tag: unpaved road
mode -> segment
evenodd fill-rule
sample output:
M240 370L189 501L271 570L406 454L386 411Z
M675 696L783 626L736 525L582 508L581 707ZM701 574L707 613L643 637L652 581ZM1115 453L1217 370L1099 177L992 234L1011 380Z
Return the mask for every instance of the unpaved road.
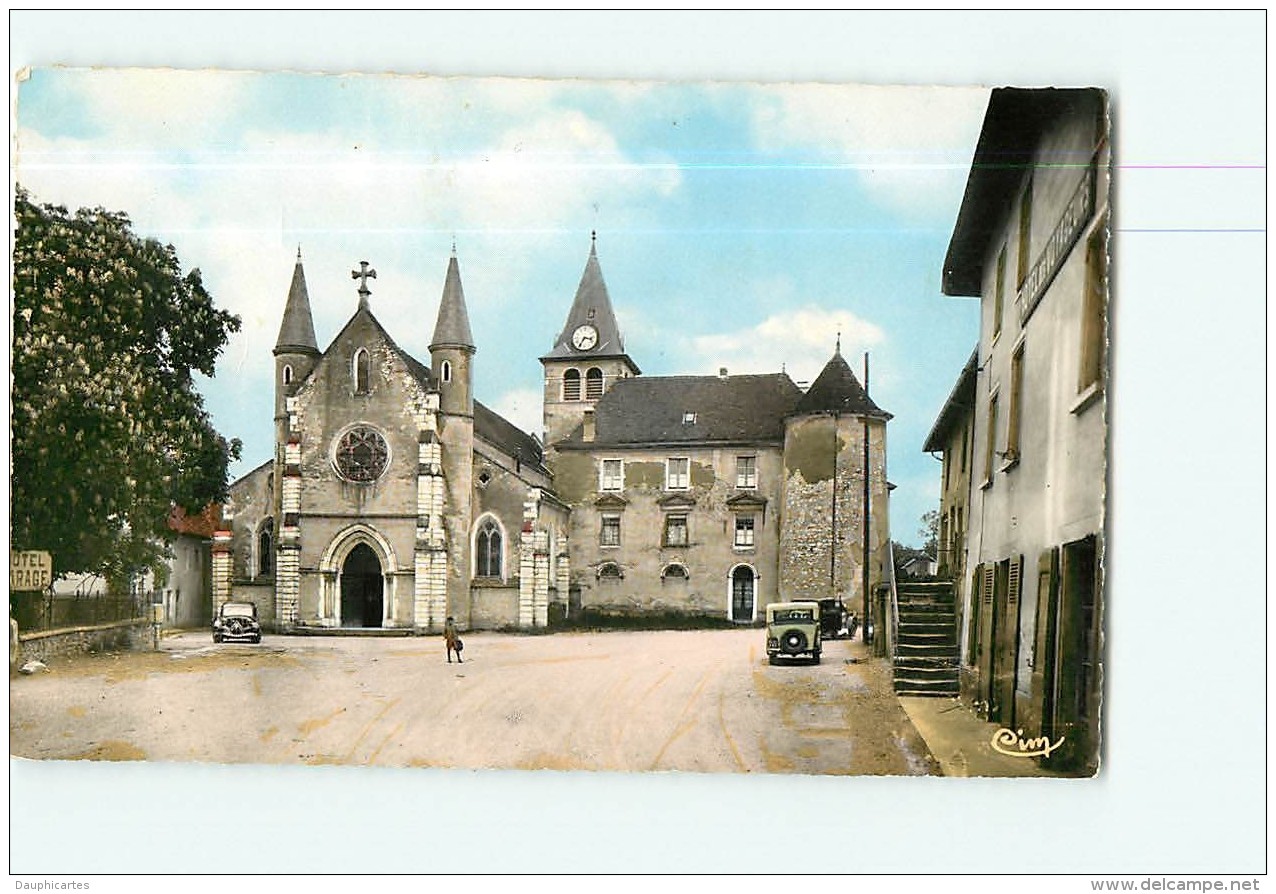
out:
M205 632L165 637L161 652L90 656L50 663L51 673L10 677L10 753L37 759L154 760L576 770L662 770L836 774L928 774L939 770L891 690L888 665L868 657L860 643L827 642L822 665L768 666L760 630L746 630L582 633L531 636L467 633L465 664L447 664L439 638L323 638L267 636L261 645L213 645Z

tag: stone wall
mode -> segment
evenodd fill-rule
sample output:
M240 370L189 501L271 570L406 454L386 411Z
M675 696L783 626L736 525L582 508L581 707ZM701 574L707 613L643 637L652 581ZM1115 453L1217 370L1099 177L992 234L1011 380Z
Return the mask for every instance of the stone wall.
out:
M38 660L47 663L52 659L99 652L137 650L148 650L155 647L155 633L152 624L145 618L117 622L19 634L19 648L18 666L29 660Z
M476 585L471 588L471 610L469 618L468 629L484 630L509 629L517 627L519 622L519 588L516 581L506 584ZM467 628L465 620L458 618L458 623L463 629Z

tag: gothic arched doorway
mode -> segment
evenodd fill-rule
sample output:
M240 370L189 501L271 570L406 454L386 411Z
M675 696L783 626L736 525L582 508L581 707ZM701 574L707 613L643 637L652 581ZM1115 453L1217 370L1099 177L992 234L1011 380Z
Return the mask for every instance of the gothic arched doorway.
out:
M374 551L366 543L360 543L351 550L341 567L341 601L340 622L342 627L383 627L384 610L383 579L381 565Z

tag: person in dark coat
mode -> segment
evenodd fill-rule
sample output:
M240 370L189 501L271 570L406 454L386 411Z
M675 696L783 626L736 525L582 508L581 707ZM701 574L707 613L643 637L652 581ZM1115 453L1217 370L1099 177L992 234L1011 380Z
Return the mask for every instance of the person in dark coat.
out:
M444 630L444 637L448 663L452 663L452 653L455 651L458 663L462 663L461 650L461 642L454 619L450 616L446 618Z

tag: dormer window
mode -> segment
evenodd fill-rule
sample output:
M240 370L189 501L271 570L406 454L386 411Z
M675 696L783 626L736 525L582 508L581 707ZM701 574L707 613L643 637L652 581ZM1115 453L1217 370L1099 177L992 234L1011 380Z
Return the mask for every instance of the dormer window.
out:
M447 383L452 380L452 367L450 361L445 360L441 362L440 371L440 377L442 382Z
M367 349L360 348L356 352L353 359L353 367L354 389L355 394L368 394L370 389L370 358Z
M695 424L697 420L697 413L690 411L688 411L683 413L682 421L684 425Z
M594 367L588 370L586 374L586 380L585 397L589 400L596 400L602 397L603 391L603 373L600 368Z
M573 368L565 371L563 381L563 401L577 401L581 399L581 376L579 370Z

